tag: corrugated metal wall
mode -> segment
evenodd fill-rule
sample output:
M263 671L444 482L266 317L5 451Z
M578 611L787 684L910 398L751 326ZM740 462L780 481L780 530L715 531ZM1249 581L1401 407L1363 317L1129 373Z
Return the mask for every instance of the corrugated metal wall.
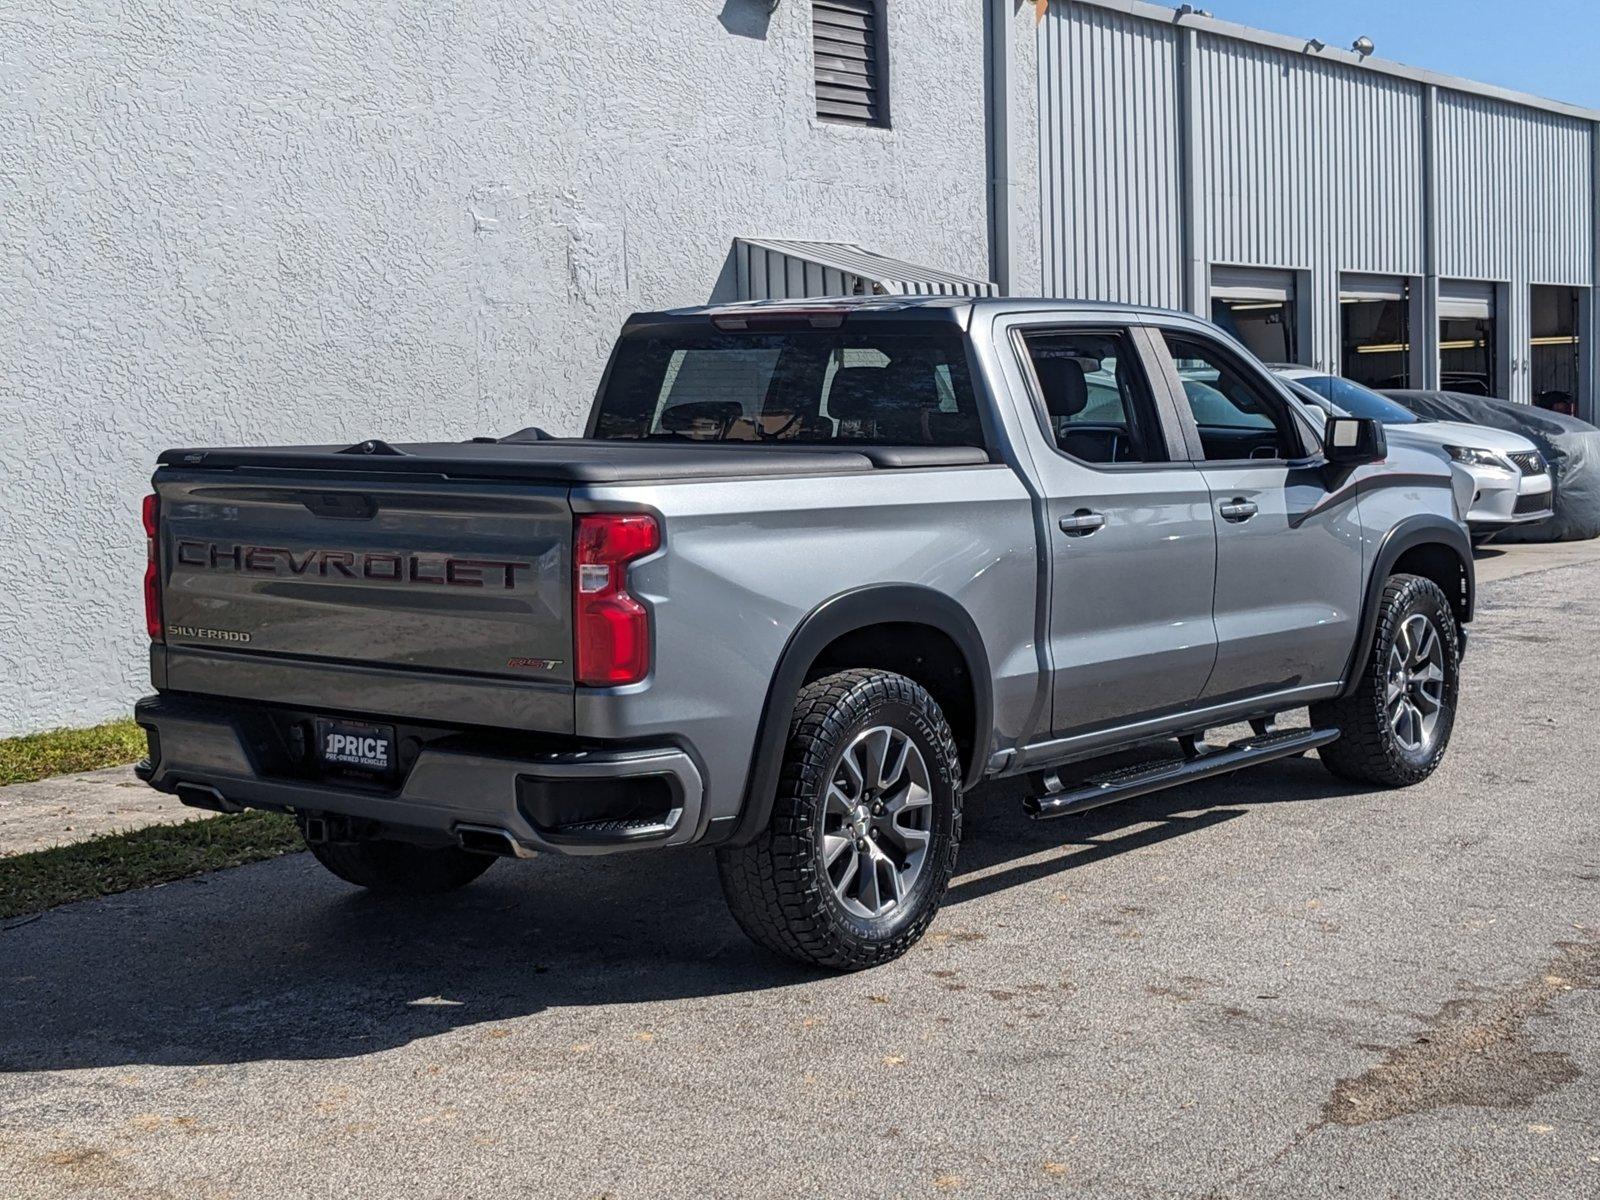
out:
M1421 88L1403 81L1371 77L1338 65L1304 60L1267 47L1203 35L1199 38L1200 152L1196 170L1208 172L1206 217L1212 261L1291 268L1330 266L1375 274L1420 274L1423 252L1421 162Z
M1590 222L1572 220L1574 213L1590 207L1590 131L1585 122L1505 103L1486 97L1441 91L1438 108L1439 247L1441 275L1468 279L1589 285L1592 259Z
M1309 272L1310 295L1303 299L1310 319L1308 357L1314 364L1333 367L1339 343L1338 281L1341 271L1400 276L1423 274L1422 116L1423 94L1419 86L1253 44L1201 34L1196 49L1197 149L1194 172L1196 192L1205 197L1201 230L1205 258L1212 263L1278 267Z
M1591 211L1591 127L1586 122L1474 95L1441 91L1437 108L1437 158L1440 276L1499 283L1499 318L1505 325L1500 337L1510 399L1531 400L1531 285L1593 286L1593 221L1573 221L1574 211Z
M1303 51L1153 18L1150 5L1053 4L1039 30L1042 291L1052 295L1191 306L1206 314L1209 270L1219 265L1280 268L1301 273L1302 359L1331 370L1340 367L1339 278L1352 273L1408 278L1420 298L1442 278L1484 279L1499 284L1502 347L1510 367L1502 386L1513 399L1527 400L1531 284L1591 286L1594 268L1594 126L1588 121L1408 78L1338 62ZM1429 113L1437 216L1436 261L1429 255ZM1435 355L1436 330L1426 329L1428 343L1417 359Z
M1108 298L1165 306L1182 304L1180 163L1176 33L1171 29L1102 9L1073 8L1069 16L1054 14L1040 24L1040 155L1042 222L1043 292L1048 295Z

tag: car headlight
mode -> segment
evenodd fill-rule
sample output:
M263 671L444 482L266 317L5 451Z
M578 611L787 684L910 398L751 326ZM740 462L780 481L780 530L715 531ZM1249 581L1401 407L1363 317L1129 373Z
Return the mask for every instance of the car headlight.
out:
M1514 469L1508 461L1495 452L1475 448L1456 446L1446 446L1445 450L1454 460L1470 466L1479 466L1496 468L1509 471Z

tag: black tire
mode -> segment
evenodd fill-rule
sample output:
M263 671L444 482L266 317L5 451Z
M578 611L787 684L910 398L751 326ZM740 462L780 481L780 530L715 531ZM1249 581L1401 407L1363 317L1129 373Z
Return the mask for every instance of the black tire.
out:
M321 864L342 880L381 894L403 896L435 895L458 889L474 881L495 862L494 856L472 853L452 846L428 847L393 841L377 839L359 842L308 843L308 848Z
M737 922L755 942L779 954L807 964L842 971L860 970L891 961L917 943L935 916L955 866L961 834L961 776L956 746L946 719L928 691L910 679L884 671L850 669L804 686L797 699L769 826L748 845L720 849L717 859L724 894ZM928 785L927 841L920 868L903 896L878 917L850 912L824 862L824 839L840 837L823 797L841 770L845 753L862 734L882 727L913 743L922 757Z
M1374 642L1357 687L1350 696L1310 707L1313 726L1340 728L1342 737L1318 751L1327 770L1342 779L1391 787L1407 787L1428 778L1442 761L1450 740L1459 694L1459 637L1454 612L1443 590L1430 579L1404 574L1389 577L1384 586ZM1440 639L1443 675L1442 698L1432 736L1412 750L1406 746L1390 722L1386 691L1390 682L1391 653L1404 625L1418 614L1426 617Z

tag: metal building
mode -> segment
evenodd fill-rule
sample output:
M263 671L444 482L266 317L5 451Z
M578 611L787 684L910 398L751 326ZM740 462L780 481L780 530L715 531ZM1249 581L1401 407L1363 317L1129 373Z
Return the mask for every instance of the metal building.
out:
M615 0L606 5L460 0L435 20L326 21L302 4L263 25L253 7L208 0L147 21L116 0L84 0L9 23L0 59L17 103L0 128L9 174L0 238L20 268L0 273L0 513L0 560L23 563L0 610L0 736L119 715L148 684L136 585L145 563L136 515L155 453L171 445L357 441L371 436L457 438L527 427L578 430L619 324L632 311L761 296L990 291L1158 302L1218 317L1268 358L1300 360L1381 384L1444 384L1594 412L1596 114L1135 0Z
M1134 0L1052 0L1037 32L1041 289L1047 294L1139 301L1190 309L1228 326L1265 358L1301 362L1380 386L1447 387L1595 415L1596 172L1600 169L1600 113Z

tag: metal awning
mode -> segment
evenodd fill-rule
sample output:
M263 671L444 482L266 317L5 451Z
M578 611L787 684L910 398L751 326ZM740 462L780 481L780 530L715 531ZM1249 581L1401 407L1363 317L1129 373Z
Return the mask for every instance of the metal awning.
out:
M994 283L894 259L846 243L736 238L735 249L739 300L753 300L868 295L943 295L992 296L1000 294Z

